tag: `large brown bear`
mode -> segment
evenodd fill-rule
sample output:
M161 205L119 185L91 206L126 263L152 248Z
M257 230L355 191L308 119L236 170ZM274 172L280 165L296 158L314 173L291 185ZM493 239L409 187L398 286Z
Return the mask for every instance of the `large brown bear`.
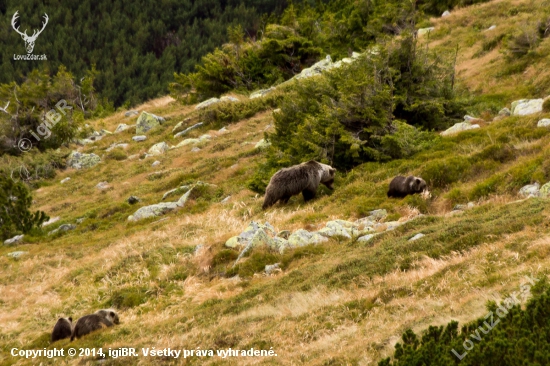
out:
M306 202L314 198L320 182L333 191L332 185L334 181L335 169L328 165L312 160L301 164L281 169L273 175L267 187L263 205L262 208L265 209L273 205L279 200L286 204L292 195L302 194Z
M423 192L427 187L426 182L422 178L413 176L403 177L405 176L397 176L391 181L387 195L389 197L403 198L405 196Z

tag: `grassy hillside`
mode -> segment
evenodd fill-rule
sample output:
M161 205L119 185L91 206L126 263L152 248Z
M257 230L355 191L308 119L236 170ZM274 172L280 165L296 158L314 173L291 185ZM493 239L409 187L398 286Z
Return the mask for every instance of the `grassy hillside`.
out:
M305 205L301 196L262 212L262 197L246 188L267 153L253 146L273 129L273 111L278 99L277 91L258 113L229 124L235 111L254 110L258 100L235 94L241 102L226 105L214 116L174 102L169 96L154 100L135 108L165 117L167 122L148 133L146 142L133 142L131 129L76 149L103 157L101 164L86 170L65 169L54 177L35 182L33 209L61 219L45 228L45 232L83 218L74 230L53 235L29 235L15 247L0 246L0 365L38 363L9 355L12 348L29 349L83 347L91 348L148 347L196 350L241 349L273 349L278 357L209 357L107 358L106 365L161 364L254 364L373 365L394 352L394 346L407 328L419 333L431 325L442 325L454 320L465 323L485 315L487 301L502 299L520 286L523 276L545 277L550 269L550 204L543 198L522 199L516 194L524 184L550 182L550 129L535 127L540 118L550 118L550 112L490 122L498 111L516 99L547 96L549 38L542 37L523 56L508 55L523 30L538 29L540 22L550 16L546 0L499 0L454 11L450 17L429 20L435 29L429 36L429 48L443 51L457 48L457 88L471 90L476 96L469 112L486 120L479 129L444 138L434 132L429 146L417 154L386 163L365 163L349 171L338 172L333 193L322 187L316 200ZM243 231L251 220L270 223L278 230L317 230L333 219L353 220L367 216L373 209L387 209L386 220L405 223L364 243L342 239L290 250L282 254L257 248L234 267L239 251L224 247L225 241ZM49 346L49 335L58 317L71 315L74 319L103 307L117 307L122 324L90 335L71 343L67 340ZM197 192L183 208L157 218L131 222L126 219L140 207L160 202L165 191L199 181L215 185ZM163 141L175 146L182 138L173 138L172 128L183 119L188 127L202 120L209 123L188 133L185 138L210 134L211 140L198 145L200 152L187 145L156 157L140 158L153 144ZM410 196L402 200L386 198L388 182L398 173L423 176L430 188L431 197ZM137 118L118 113L89 123L94 129L114 131L119 123L134 124ZM62 359L68 364L95 364L99 358L91 356ZM26 158L3 157L0 164L16 169ZM282 271L266 276L263 267L278 262ZM474 208L452 212L453 206L473 202ZM129 143L127 149L105 150L114 143ZM6 255L17 250L28 252L16 260ZM132 194L142 200L134 206L125 201ZM44 364L60 363L54 359L38 358ZM106 181L110 187L102 191L95 186ZM420 232L426 235L417 241L408 240Z

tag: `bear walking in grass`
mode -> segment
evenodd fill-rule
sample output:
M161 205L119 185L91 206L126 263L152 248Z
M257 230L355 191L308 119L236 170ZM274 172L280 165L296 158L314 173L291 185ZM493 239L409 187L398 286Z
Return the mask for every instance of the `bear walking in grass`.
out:
M427 187L426 182L422 178L413 176L403 177L405 176L397 176L391 181L387 195L389 197L402 198L408 195L410 195L423 192Z
M119 317L116 311L112 309L102 309L93 314L82 316L84 317L79 318L74 327L73 332L71 336L71 341L75 339L75 338L79 338L92 332L96 330L112 326L119 323Z
M312 160L311 161L279 170L272 177L267 187L263 205L262 208L265 209L280 201L287 203L291 196L302 193L306 202L314 198L320 182L333 191L332 185L334 181L335 169L328 165Z
M71 317L67 318L59 318L53 329L51 337L51 341L52 343L62 339L69 338L71 337L73 328L72 319Z

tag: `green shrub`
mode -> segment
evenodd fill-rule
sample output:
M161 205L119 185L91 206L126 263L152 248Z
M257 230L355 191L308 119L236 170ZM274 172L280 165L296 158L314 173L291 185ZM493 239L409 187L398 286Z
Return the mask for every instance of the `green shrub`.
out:
M128 156L126 152L121 148L115 148L107 153L105 157L106 160L114 160L119 161L127 159Z
M119 289L113 292L109 301L108 302L108 306L113 307L120 309L124 309L136 307L148 301L147 288L143 287L127 287L125 288Z
M32 196L23 182L16 182L8 176L0 175L0 236L3 241L19 233L28 233L35 229L39 229L43 223L50 218L42 211L37 211L33 213L29 212L32 202Z
M476 200L482 198L486 198L489 194L496 193L498 189L504 182L504 177L501 175L495 175L481 182L476 184L470 193L469 198L471 200Z
M468 172L471 165L467 158L460 156L457 156L444 159L440 159L427 163L423 168L420 176L425 180L430 188L443 188L450 184L461 180Z

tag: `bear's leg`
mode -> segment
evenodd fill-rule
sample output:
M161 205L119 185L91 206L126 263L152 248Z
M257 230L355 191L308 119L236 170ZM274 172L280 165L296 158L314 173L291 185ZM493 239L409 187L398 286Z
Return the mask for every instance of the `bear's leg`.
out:
M279 200L284 204L288 203L289 200L291 196L284 196Z
M316 192L316 191L308 189L306 189L302 191L302 194L304 198L305 203L306 202L315 198Z

